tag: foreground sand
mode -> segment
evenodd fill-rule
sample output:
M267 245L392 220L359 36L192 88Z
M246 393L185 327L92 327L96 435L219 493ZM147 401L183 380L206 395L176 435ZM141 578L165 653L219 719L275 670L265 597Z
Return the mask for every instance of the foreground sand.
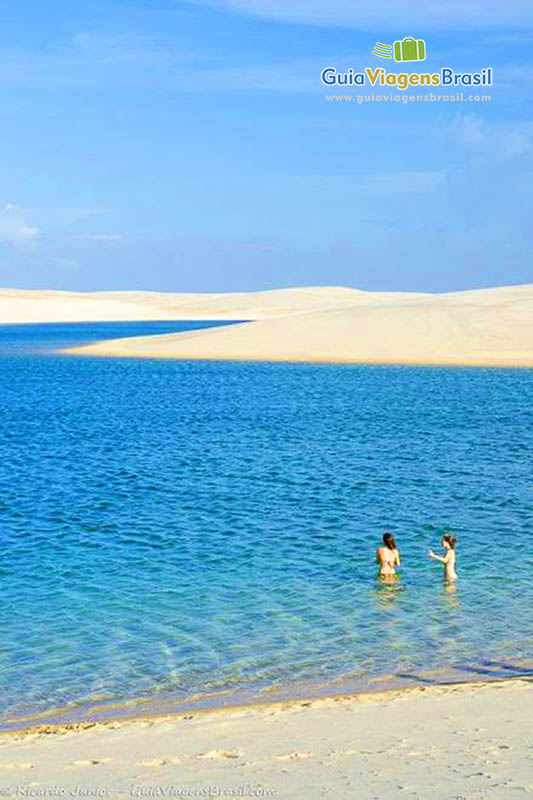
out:
M177 334L110 340L68 351L85 355L153 358L397 364L434 364L533 367L533 285L434 295L414 295L369 293L346 289L328 289L288 290L284 293L261 293L262 300L249 296L247 318L255 321L242 324ZM242 318L246 314L244 301L230 313L228 296L221 296L227 304L224 309L229 318Z
M373 695L286 703L158 719L108 723L79 730L64 729L0 736L0 795L37 796L148 797L270 797L297 800L328 798L335 800L395 800L399 798L493 800L527 797L533 795L533 681L523 679L497 683L423 688Z

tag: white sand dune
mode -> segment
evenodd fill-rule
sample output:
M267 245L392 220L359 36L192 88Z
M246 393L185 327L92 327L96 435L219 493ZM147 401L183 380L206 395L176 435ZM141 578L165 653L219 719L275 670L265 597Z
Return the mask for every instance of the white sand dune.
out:
M229 296L193 302L186 310L211 307L214 317L220 318L221 302L228 313L229 318L256 312L255 321L238 325L183 333L105 341L70 351L88 355L155 358L399 364L452 364L533 367L533 284L437 295L394 293L371 293L339 288L319 288L260 293L261 298L251 295L232 301Z
M86 293L0 289L0 323L151 320L252 320L245 324L178 334L106 341L72 351L89 355L189 359L254 360L369 363L473 364L486 365L533 366L533 284L435 295L418 293L367 292L343 287L311 287L248 293L206 294L169 294L149 292L108 292Z
M0 784L6 796L115 798L122 797L269 797L284 800L316 800L327 797L335 800L412 798L500 800L531 795L533 788L531 721L533 717L533 687L526 679L499 683L425 688L372 695L285 703L171 717L97 724L83 730L43 727L25 735L4 734L0 739Z
M251 320L282 316L296 313L380 302L387 300L395 301L405 297L422 297L426 295L408 295L400 293L371 293L343 287L307 287L299 289L290 289L245 293L209 294L179 294L148 292L106 292L84 293L34 290L0 289L0 323L26 323L49 322L152 320Z

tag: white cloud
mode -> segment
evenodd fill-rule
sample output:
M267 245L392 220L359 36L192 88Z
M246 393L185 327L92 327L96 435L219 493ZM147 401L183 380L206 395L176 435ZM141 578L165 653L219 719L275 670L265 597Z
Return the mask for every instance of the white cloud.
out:
M516 83L530 83L533 78L533 65L529 63L514 65L509 64L498 68L498 81L499 85L506 86L512 85Z
M473 150L478 157L499 160L503 160L524 155L532 151L533 126L531 123L513 122L498 123L488 122L476 114L463 114L457 116L452 123L448 137L454 142L468 149Z
M67 42L42 51L0 48L0 85L39 88L90 89L128 87L155 89L173 93L235 91L263 91L324 94L324 87L319 79L324 66L333 65L340 71L367 64L376 37L389 41L408 32L426 36L424 26L401 26L398 20L394 33L387 33L387 28L377 24L365 43L357 42L350 50L350 54L332 52L330 48L311 56L295 57L279 53L273 61L271 54L259 52L242 57L238 50L219 49L196 52L190 49L190 42L183 42L176 36L160 37L133 35L114 35L93 31L79 32ZM470 47L447 46L439 49L431 45L431 56L439 63L453 63L456 69L477 71L481 63ZM497 67L497 84L499 89L525 91L533 75L533 64L504 64ZM220 6L229 10L231 2L244 4L244 0L220 0ZM199 6L212 0L187 0ZM261 7L267 0L258 0L257 9Z
M79 270L81 265L76 259L65 257L52 257L50 260L50 265L58 268L59 270L67 272L74 272Z
M320 74L325 64L329 63L327 58L320 59L306 59L290 60L278 63L261 64L248 66L199 70L189 76L185 84L181 87L183 91L226 90L232 90L239 91L243 90L312 93L324 93L324 88L320 81ZM339 69L353 65L351 60L337 58L335 62Z
M39 208L35 207L27 211L41 228L47 230L59 227L69 226L81 221L110 213L112 209L95 207L91 208L75 207L45 207Z
M508 0L504 3L499 0L423 0L345 0L256 0L187 0L190 4L208 6L288 22L297 22L320 25L333 25L363 29L376 29L376 36L379 31L396 30L402 34L408 29L414 35L427 29L483 29L507 26L513 29L522 29L527 26L533 26L533 4L528 0Z
M118 233L84 232L72 232L68 229L73 225L103 214L109 213L109 209L101 208L60 207L56 208L20 207L10 204L0 205L0 242L26 248L30 247L35 251L41 247L48 241L59 235L63 241L76 240L105 244L117 243L123 239L122 235Z
M446 173L442 171L400 171L396 172L376 173L365 176L356 182L357 188L369 191L374 191L387 194L423 194L432 192L446 184Z
M78 239L93 242L108 244L120 242L124 239L123 235L115 233L89 233L85 234L78 234L77 237Z
M14 245L27 244L35 240L39 233L39 229L31 225L28 219L28 210L7 204L0 208L0 241L7 242Z
M176 37L164 37L129 35L109 35L89 31L76 33L71 40L41 50L0 47L0 85L43 87L96 87L102 85L157 85L166 86L168 81L179 73L184 64L193 63L198 56L189 49L189 43ZM176 87L179 80L175 77Z
M72 41L73 47L77 54L92 61L102 64L137 64L149 66L170 64L188 57L174 43L167 41L162 37L136 34L108 35L94 31L76 33Z

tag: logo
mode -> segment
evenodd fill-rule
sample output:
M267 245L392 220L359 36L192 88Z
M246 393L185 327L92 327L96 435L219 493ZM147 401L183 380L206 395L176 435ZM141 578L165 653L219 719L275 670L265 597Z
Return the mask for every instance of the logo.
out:
M393 49L391 45L388 45L377 42L373 51L372 54L379 57L390 59L392 56Z
M411 37L406 37L402 40L395 41L393 45L387 45L377 41L372 54L375 56L388 59L394 57L395 62L418 61L424 61L426 58L426 44L424 39L416 40Z
M493 85L493 67L484 67L475 72L457 72L452 67L442 66L431 72L413 71L390 71L383 67L352 67L342 72L338 71L334 66L323 67L321 74L321 83L326 86L364 86L369 84L373 87L395 88L400 91L405 91L411 87L438 86L454 88L468 86L484 87ZM377 41L372 52L374 56L399 62L425 62L427 53L425 40L406 37L388 44Z

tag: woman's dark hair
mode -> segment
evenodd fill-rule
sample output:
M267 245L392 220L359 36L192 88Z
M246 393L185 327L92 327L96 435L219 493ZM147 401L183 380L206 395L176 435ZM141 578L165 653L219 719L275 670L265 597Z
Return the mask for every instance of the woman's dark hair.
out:
M443 540L444 541L448 543L451 548L451 549L455 550L455 548L457 540L453 535L449 534L444 534L442 538Z
M395 550L396 549L396 545L395 540L391 533L385 533L383 536L383 542L385 546L391 550Z

